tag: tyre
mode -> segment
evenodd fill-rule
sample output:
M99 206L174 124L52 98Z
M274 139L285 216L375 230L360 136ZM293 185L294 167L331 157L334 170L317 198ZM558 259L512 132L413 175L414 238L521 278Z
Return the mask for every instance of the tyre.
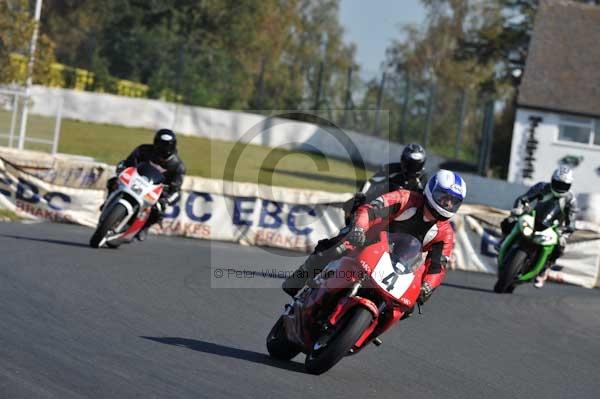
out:
M521 249L516 249L513 254L505 264L500 273L497 281L494 287L494 291L497 293L512 293L515 287L515 281L521 270L527 258L527 253Z
M317 342L306 358L305 367L309 373L317 375L324 373L340 361L347 354L371 323L373 319L371 312L361 306L357 306L346 315L335 328L333 333L325 342L321 343ZM317 347L318 343L321 346Z
M98 248L101 242L106 236L110 230L116 227L123 219L127 215L127 211L125 207L120 203L116 203L109 212L104 219L97 227L95 231L90 240L90 246L93 248Z
M289 360L296 356L300 351L295 344L289 341L286 336L283 323L283 316L281 316L270 331L267 337L266 343L268 351L271 357L282 360Z

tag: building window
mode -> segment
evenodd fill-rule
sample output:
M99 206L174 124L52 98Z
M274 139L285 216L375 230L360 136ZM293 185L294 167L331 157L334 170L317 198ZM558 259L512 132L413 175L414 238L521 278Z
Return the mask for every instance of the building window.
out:
M577 117L572 117L562 116L560 119L559 126L558 141L584 144L591 145L600 145L600 132L595 134L594 130L600 130L600 121L596 121L595 124L593 119Z
M572 142L588 144L590 140L591 129L589 128L576 126L562 125L561 124L559 132L559 141L568 141Z
M593 142L594 145L596 146L600 146L600 119L596 119L595 122L595 127L593 135L594 135Z

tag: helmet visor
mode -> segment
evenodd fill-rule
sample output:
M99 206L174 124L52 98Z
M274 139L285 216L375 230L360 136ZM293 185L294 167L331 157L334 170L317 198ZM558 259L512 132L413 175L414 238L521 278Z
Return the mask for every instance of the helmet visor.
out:
M551 185L553 190L558 193L565 193L570 190L571 185L570 183L566 183L558 180L552 180Z
M412 175L415 175L421 172L422 172L423 167L424 163L422 160L419 160L410 159L403 162L406 172Z
M169 157L173 152L173 147L174 147L172 143L159 142L154 145L154 153L157 158L161 159L165 159Z
M443 189L437 186L432 193L434 201L441 207L445 210L449 212L455 213L459 208L462 203L462 199L454 194Z

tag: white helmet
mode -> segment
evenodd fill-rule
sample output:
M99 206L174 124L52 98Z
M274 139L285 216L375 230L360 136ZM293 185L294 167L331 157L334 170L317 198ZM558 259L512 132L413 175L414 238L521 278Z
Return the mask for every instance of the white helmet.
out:
M566 194L569 190L572 184L573 180L573 173L571 169L565 164L561 164L554 172L552 176L551 183L551 190L554 195L558 196L562 196Z
M425 189L425 194L427 201L427 205L430 210L438 220L446 220L454 216L461 205L466 195L466 183L458 174L451 171L442 169L438 171L435 175L430 178Z

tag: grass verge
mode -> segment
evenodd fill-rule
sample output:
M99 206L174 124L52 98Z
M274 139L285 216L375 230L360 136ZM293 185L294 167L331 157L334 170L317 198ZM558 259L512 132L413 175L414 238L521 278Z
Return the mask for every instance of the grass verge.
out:
M14 221L22 219L13 212L7 209L0 208L0 221L7 221L5 220Z
M356 182L364 173L368 176L370 172L354 168L351 163L329 158L313 153L277 149L256 145L248 145L240 149L231 142L179 135L178 140L179 152L186 166L188 175L280 186L303 188L340 192L355 192ZM154 132L150 130L88 123L77 121L63 120L59 152L93 157L99 161L114 164L125 158L135 146L144 143L151 143ZM226 170L227 162L233 160L234 150L239 157L234 170Z

